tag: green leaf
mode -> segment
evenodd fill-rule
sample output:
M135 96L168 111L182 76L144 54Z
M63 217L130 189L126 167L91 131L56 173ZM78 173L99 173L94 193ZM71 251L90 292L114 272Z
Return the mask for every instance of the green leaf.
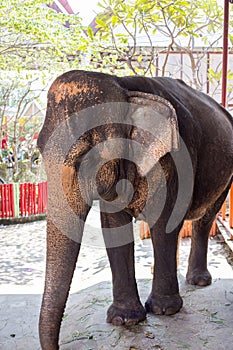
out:
M107 27L106 23L102 20L98 18L96 18L97 29L98 28L106 28Z
M114 27L115 27L118 22L118 17L116 16L112 16L111 20L113 28Z
M233 35L231 34L229 34L229 39L231 43L232 46L233 44Z
M88 27L87 29L87 33L89 37L93 40L94 40L94 35L93 31L91 27Z

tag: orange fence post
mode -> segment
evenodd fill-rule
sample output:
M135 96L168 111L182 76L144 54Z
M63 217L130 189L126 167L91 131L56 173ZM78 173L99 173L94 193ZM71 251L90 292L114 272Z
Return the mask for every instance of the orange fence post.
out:
M187 232L187 228L185 222L184 223L181 230L180 235L181 238L187 237L188 236Z
M220 211L222 215L222 220L226 220L226 200L225 200Z
M143 220L140 224L140 239L143 240L144 238L144 222Z
M230 210L229 217L229 222L230 228L233 228L233 186L232 184L230 191L230 195L229 212Z
M192 221L188 221L190 220L186 221L185 221L181 230L181 235L182 239L184 237L191 237L192 235Z
M180 236L181 238L190 237L192 236L192 221L188 220L186 221L184 221L184 223L180 233ZM142 221L140 224L140 238L143 239L150 238L150 230L148 225L146 222ZM217 232L217 228L216 219L213 223L213 224L210 231L210 236L215 236Z
M140 224L140 239L147 239L151 237L150 233L150 229L148 224L146 222L142 221Z
M230 194L230 199L229 208L230 206L229 222L230 228L233 228L233 185L231 185Z
M214 220L213 224L210 231L210 236L214 237L215 236L217 231L216 232L217 227L216 220Z

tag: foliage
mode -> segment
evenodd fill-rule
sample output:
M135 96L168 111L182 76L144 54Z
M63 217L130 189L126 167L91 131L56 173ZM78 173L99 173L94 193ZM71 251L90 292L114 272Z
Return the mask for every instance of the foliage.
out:
M0 142L7 134L7 149L1 159L1 166L5 167L3 161L8 160L8 166L13 166L12 174L15 178L25 167L20 165L35 155L36 146L33 137L40 130L43 121L32 116L27 119L23 118L23 113L32 100L38 100L46 85L50 82L52 77L67 69L80 67L81 61L81 51L89 50L89 40L82 27L79 16L58 13L46 5L52 1L42 0L27 0L23 1L13 0L6 0L0 3L0 75L1 79L0 88ZM45 104L45 97L42 93L42 99Z
M99 4L102 8L102 13L97 16L96 22L99 30L95 38L93 33L89 27L88 33L91 41L98 41L99 52L95 56L98 60L102 59L103 65L112 67L112 70L119 69L135 74L154 76L158 74L163 76L167 74L166 68L170 53L175 50L181 50L188 55L192 72L191 82L196 88L200 88L197 73L199 65L206 51L217 43L222 38L223 9L219 2L215 0L200 1L184 0L176 0L171 2L170 0L155 1L149 0L104 0ZM193 54L194 42L197 42L199 46L203 46L206 48L198 58ZM163 64L158 68L155 62L156 54L166 51ZM110 48L111 46L111 55L109 55Z
M83 31L81 24L80 19L77 15L69 15L57 12L45 5L51 1L45 0L27 0L23 1L13 0L7 0L0 3L0 69L6 70L13 69L19 70L22 69L56 70L57 71L67 69L80 63L79 50L80 45L83 50L87 48L88 42L86 35Z
M215 70L209 68L208 73L208 77L209 81L212 85L214 88L212 93L214 96L221 87L222 77L222 70L221 65L218 65ZM228 68L227 75L227 79L228 83L227 90L227 96L226 100L228 101L229 105L233 98L232 96L233 86L233 71L232 71L229 69Z
M15 176L19 170L18 168L19 160L31 159L35 154L35 142L34 138L41 128L43 120L35 115L24 117L25 110L35 100L39 101L44 88L40 80L40 75L35 73L32 77L31 75L22 73L15 76L13 72L7 72L7 74L2 72L1 76L4 81L4 85L0 85L0 140L4 139L7 141L4 148L1 153L1 162L6 162L13 168L12 175Z
M26 139L27 157L32 157L35 151L35 145L30 150L30 145L34 135L41 128L41 120L35 121L33 116L26 120L22 119L23 112L32 99L41 99L45 102L44 90L53 77L68 69L82 68L122 74L155 76L156 75L165 76L170 74L169 68L169 60L172 52L183 51L189 59L190 74L184 78L197 89L202 89L203 82L200 78L201 61L206 60L207 51L217 45L222 47L223 11L223 4L217 0L196 1L190 0L164 0L160 1L144 0L100 0L101 13L96 17L97 33L91 27L83 28L79 16L58 13L47 6L52 1L46 0L6 0L0 3L0 119L0 141L6 128L6 111L14 107L15 114L7 119L8 142L15 159L13 171L15 176L19 174L18 163L19 150L22 138ZM210 68L208 72L209 81L218 89L221 84L222 71L220 64L216 69ZM230 27L229 44L233 47L233 6L230 5ZM197 55L193 49L198 46L203 48ZM232 72L228 71L228 78L233 80ZM157 61L158 56L162 56L164 61ZM229 95L232 90L231 82L229 88Z

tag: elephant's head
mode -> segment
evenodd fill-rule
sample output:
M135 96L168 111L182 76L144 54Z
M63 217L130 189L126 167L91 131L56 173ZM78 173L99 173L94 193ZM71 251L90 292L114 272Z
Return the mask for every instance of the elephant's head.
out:
M177 116L174 108L169 101L159 96L142 92L126 91L126 102L105 102L81 111L76 122L78 127L72 126L72 130L80 130L80 125L85 125L84 131L74 143L67 153L65 161L65 165L80 165L87 155L91 155L89 164L91 172L96 166L100 169L107 164L110 166L115 159L124 159L129 160L136 164L138 171L141 176L145 176L162 157L173 150L177 150L179 146L179 138Z
M138 174L142 177L146 176L158 161L166 154L178 148L179 141L178 124L175 110L169 101L157 95L136 91L129 91L116 84L106 84L107 88L100 93L100 88L95 86L91 80L89 91L86 87L87 83L83 83L78 94L70 100L65 96L63 104L57 104L57 98L53 96L55 88L52 89L48 111L52 116L56 112L63 120L53 132L48 150L50 157L61 153L63 191L68 194L77 181L77 175L85 202L91 205L92 200L101 197L109 201L118 200L129 203L132 192L132 187ZM56 118L49 118L44 132L40 133L41 140L44 133L48 139L48 130L54 129L48 124ZM69 117L66 117L67 109L69 108ZM68 84L67 90L69 94L71 89ZM129 180L127 185L126 181L119 181L123 179ZM51 167L51 161L49 161L49 170ZM64 112L60 112L62 105Z

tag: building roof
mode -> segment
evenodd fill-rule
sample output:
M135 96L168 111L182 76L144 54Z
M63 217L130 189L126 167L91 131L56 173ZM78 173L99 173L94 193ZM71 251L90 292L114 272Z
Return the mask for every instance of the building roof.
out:
M49 5L48 6L52 8L58 12L66 13L70 14L74 14L74 12L70 5L69 6L69 1L67 0L54 0L53 3L52 3Z

